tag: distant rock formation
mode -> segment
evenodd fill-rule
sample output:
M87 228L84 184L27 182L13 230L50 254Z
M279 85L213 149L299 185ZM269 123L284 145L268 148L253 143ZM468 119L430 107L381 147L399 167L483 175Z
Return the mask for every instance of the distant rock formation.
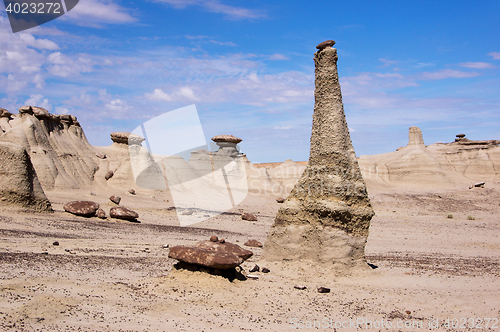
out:
M12 205L32 209L38 211L52 211L51 205L46 196L40 184L36 172L24 147L10 142L0 142L0 206L5 205Z
M343 108L342 98L337 69L337 49L326 46L315 53L316 78L315 101L309 163L301 178L279 210L264 247L264 256L266 260L280 260L284 259L297 261L307 259L339 267L350 267L354 265L366 266L364 251L367 238L370 221L374 214L356 158L350 137Z
M420 128L414 126L409 128L409 140L408 145L425 145L424 142L421 130L420 129Z
M98 166L95 160L97 158L92 147L88 142L82 129L75 116L67 115L55 115L42 108L33 106L24 106L19 109L19 114L14 114L2 109L0 117L0 141L18 144L25 148L37 173L40 182L44 190L61 189L74 189L91 185Z
M389 186L433 188L449 188L462 187L473 182L498 179L500 175L500 148L497 140L481 141L472 141L465 138L465 134L457 135L455 141L451 143L438 143L427 146L423 144L419 127L409 127L409 141L406 147L398 148L397 151L378 155L360 156L359 163L364 178L370 186Z

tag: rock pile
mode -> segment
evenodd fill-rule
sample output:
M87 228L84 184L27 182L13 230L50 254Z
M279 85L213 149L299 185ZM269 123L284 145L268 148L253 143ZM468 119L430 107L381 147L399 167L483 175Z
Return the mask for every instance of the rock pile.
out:
M328 44L316 52L314 57L315 67L315 102L311 140L310 155L308 165L302 176L278 212L264 247L264 256L266 260L286 260L299 261L305 259L342 267L360 264L366 266L364 250L368 234L370 221L374 214L356 158L345 117L337 69L337 51Z

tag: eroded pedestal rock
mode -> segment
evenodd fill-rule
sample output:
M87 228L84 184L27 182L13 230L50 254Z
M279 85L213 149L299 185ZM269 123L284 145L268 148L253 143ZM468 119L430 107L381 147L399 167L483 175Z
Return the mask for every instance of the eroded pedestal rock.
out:
M337 49L328 46L315 52L315 99L309 163L301 178L279 210L264 247L264 256L266 260L287 260L298 261L305 259L342 266L360 264L365 265L364 250L368 234L370 221L374 214L352 145L343 108L341 91L337 71Z

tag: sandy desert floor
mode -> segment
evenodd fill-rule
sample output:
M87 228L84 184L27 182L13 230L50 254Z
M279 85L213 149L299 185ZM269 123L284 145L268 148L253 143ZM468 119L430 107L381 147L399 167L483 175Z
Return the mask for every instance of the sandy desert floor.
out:
M167 209L171 204L166 197L139 192L134 196L121 192L98 192L94 197L89 189L71 192L46 192L56 212L49 214L34 214L11 210L0 210L0 326L2 330L23 331L259 331L316 330L339 331L370 330L413 331L500 331L500 183L488 183L486 188L432 191L398 189L383 191L368 187L376 214L371 225L366 251L368 262L377 268L344 274L310 263L266 262L261 259L262 249L253 247L254 256L242 265L244 274L256 264L270 269L269 273L256 272L260 279L232 280L203 272L176 269L164 245L192 244L215 235L240 245L252 238L264 242L279 206L274 197L250 196L233 211L188 227L176 226L175 212ZM140 213L140 223L77 217L64 212L62 207L65 202L76 199L95 200L108 210L113 204L107 199L111 193L122 196L122 204ZM239 214L243 211L258 215L258 222L243 221ZM317 293L319 286L331 288L331 293ZM303 291L294 286L306 286Z

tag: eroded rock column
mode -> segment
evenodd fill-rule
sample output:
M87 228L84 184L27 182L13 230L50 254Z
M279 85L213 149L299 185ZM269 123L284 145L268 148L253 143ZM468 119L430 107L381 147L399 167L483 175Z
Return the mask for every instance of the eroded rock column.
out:
M337 51L331 42L318 45L319 50L315 54L315 99L309 163L301 178L279 211L267 239L264 249L264 259L269 260L287 260L298 261L304 259L341 266L350 266L358 264L366 264L364 250L368 234L370 221L374 214L356 158L350 137L343 108L342 98L337 69Z

